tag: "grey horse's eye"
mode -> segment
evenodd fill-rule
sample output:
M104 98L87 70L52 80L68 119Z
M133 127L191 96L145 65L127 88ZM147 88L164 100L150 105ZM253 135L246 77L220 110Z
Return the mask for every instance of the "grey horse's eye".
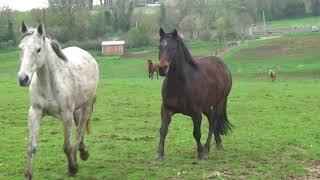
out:
M42 48L37 49L37 53L38 53L42 50L41 49Z

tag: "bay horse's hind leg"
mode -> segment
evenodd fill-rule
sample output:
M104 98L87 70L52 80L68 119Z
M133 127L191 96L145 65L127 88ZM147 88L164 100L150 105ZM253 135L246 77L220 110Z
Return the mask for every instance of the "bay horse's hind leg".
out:
M216 113L214 117L213 126L214 135L216 143L216 149L219 150L223 150L222 142L220 134L221 135L226 135L231 128L231 124L228 119L227 114L227 109L226 111L227 103L227 98L226 98L221 101L220 101L214 111Z
M210 109L204 112L204 113L206 116L208 120L209 125L208 136L206 142L204 146L204 154L205 158L207 158L209 154L210 151L211 141L213 133L214 127L213 128L215 116L215 111L213 111L210 107Z
M194 126L193 135L197 144L197 150L198 156L197 154L198 159L202 160L203 159L205 158L203 151L203 146L201 142L201 130L202 114L201 113L194 115L192 118L193 124Z

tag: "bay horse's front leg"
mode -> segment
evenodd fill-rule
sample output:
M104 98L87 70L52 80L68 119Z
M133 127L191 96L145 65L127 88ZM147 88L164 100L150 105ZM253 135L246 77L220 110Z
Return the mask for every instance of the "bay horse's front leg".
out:
M156 158L156 164L160 165L163 162L164 158L163 159L164 151L164 144L165 140L168 130L169 125L171 121L171 117L173 114L169 112L166 108L162 106L161 111L161 115L162 121L160 129L160 139L157 153Z
M69 174L70 176L74 176L78 171L78 166L76 162L76 157L77 149L74 150L72 146L72 140L71 142L72 134L72 124L74 119L73 114L73 112L69 111L65 111L61 113L61 114L64 125L64 151L68 159L68 168Z
M33 159L35 155L36 151L36 142L39 132L40 127L40 123L42 116L42 109L36 107L30 106L28 116L29 133L29 137L28 154L27 169L25 175L25 179L28 180L32 179L32 165Z
M197 150L198 156L197 154L198 159L202 160L203 158L204 160L205 156L203 149L203 146L201 142L201 128L202 118L202 114L201 113L194 115L192 118L194 127L193 134L194 137L197 144Z

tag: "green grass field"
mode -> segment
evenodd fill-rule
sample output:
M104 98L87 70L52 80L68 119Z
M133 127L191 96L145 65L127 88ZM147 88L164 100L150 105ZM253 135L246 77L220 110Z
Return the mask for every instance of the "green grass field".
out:
M309 17L297 19L286 19L280 20L270 21L266 23L268 29L279 28L287 28L297 26L305 26L320 25L320 17L315 16L317 17L312 16L314 17Z
M193 126L189 117L177 115L173 118L166 141L165 154L165 162L161 167L153 164L159 139L161 92L162 77L158 80L149 80L146 71L146 57L138 58L96 57L100 67L101 78L92 120L92 133L85 136L85 141L90 153L89 161L82 161L78 158L79 172L75 178L67 178L67 161L63 151L63 130L61 121L48 117L43 119L34 164L34 179L41 179L211 179L264 179L315 178L319 176L320 152L320 131L319 98L320 82L318 74L320 70L319 52L320 36L287 36L279 38L246 42L242 47L232 50L225 55L225 61L233 72L234 82L228 105L229 118L234 126L232 133L223 137L224 152L216 152L213 147L208 160L200 161L196 160L196 144L192 134ZM0 179L22 179L26 165L28 128L27 129L28 89L19 87L16 78L19 67L18 54L14 52L0 52L0 125L1 129L0 144ZM209 55L214 49L211 43L202 43L188 44L194 55ZM272 83L267 80L266 73L272 67L279 75L278 82ZM207 120L203 117L202 140L204 141L207 134ZM158 52L154 49L150 49L152 53L151 57L154 61Z

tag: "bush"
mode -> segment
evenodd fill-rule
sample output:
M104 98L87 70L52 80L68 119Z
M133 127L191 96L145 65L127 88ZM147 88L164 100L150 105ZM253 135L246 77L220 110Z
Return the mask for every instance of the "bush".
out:
M211 36L210 32L206 30L202 31L201 31L199 36L200 40L204 40L205 41L210 40Z
M0 49L16 49L15 45L16 47L16 45L14 41L12 40L11 40L4 42L0 42Z
M149 34L141 31L141 30L134 28L133 28L129 30L126 37L126 46L131 48L134 47L141 47L145 46L150 45L150 41L148 35Z
M100 42L96 40L88 40L84 41L70 41L63 44L62 47L65 47L76 46L86 50L94 50L101 49L101 42Z

